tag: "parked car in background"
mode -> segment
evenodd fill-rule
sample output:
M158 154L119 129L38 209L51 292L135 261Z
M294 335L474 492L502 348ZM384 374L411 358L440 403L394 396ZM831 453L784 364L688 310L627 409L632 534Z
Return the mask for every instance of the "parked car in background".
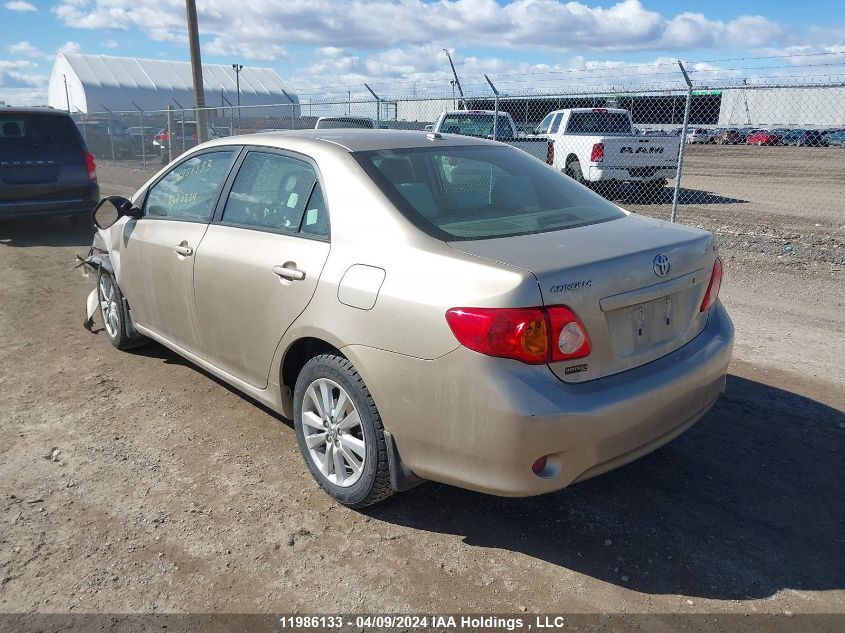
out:
M707 413L724 391L733 342L733 325L718 298L723 268L712 233L627 212L513 146L465 136L389 130L306 130L230 137L203 144L151 179L131 199L107 198L94 215L99 229L86 264L97 270L97 285L89 297L89 317L100 310L105 336L120 350L154 339L291 420L303 460L319 486L340 503L355 507L371 505L427 479L497 495L522 496L551 492L625 464L674 439Z
M336 116L334 117L319 117L315 124L315 129L373 129L376 127L373 119L367 117L355 116Z
M678 137L663 135L635 135L630 111L622 109L593 108L558 109L548 114L537 131L548 131L537 140L547 139L548 147L522 138L509 143L552 165L558 170L583 184L593 185L608 185L609 190L623 182L636 184L645 197L659 197L668 178L674 177L680 143Z
M723 130L716 136L715 141L717 144L724 145L729 145L744 144L746 141L746 136L742 134L740 130L729 128Z
M771 131L763 129L753 130L746 138L746 143L750 145L756 145L760 146L767 145L778 145L782 144L781 137Z
M845 131L837 131L825 135L825 139L826 143L830 146L836 146L840 147L845 145Z
M133 139L135 146L140 153L142 146L148 155L151 155L155 150L153 143L154 138L158 132L159 128L148 126L141 127L139 126L127 127L125 132Z
M795 146L799 145L805 131L802 129L778 129L773 131L780 136L783 145Z
M802 135L798 143L799 146L806 147L823 147L828 145L828 139L820 130L805 130Z
M115 122L110 123L106 120L76 121L90 151L98 157L110 159L123 159L132 158L139 149L134 140L123 125Z
M78 127L66 112L44 108L13 108L0 108L0 220L12 218L28 218L36 216L70 216L75 220L89 215L99 199L95 159L87 147Z
M709 130L702 128L698 128L687 132L686 139L686 143L691 144L702 144L713 143L715 139L714 135Z
M153 145L160 155L161 164L165 164L169 162L169 155L171 145L173 149L173 158L198 145L197 128L197 123L194 121L176 121L172 131L172 139L166 128L161 129L154 137L153 141ZM213 127L209 126L207 135L209 140L218 138Z

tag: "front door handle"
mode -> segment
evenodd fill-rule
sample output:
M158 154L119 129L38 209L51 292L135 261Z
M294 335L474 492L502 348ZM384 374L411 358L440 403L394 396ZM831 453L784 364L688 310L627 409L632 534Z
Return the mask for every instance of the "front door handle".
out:
M288 267L284 265L275 265L273 268L273 272L280 277L290 280L304 280L306 275L305 272L294 267Z
M178 254L184 256L193 256L193 249L189 246L188 246L183 243L174 247L174 251Z

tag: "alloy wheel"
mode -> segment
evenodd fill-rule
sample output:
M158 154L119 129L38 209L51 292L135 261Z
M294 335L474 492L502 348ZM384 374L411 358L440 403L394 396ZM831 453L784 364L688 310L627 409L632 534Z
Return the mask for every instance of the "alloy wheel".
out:
M317 378L305 390L302 405L302 429L309 456L325 479L336 486L343 487L351 487L361 478L366 458L366 443L359 414L345 389L335 382L326 378Z

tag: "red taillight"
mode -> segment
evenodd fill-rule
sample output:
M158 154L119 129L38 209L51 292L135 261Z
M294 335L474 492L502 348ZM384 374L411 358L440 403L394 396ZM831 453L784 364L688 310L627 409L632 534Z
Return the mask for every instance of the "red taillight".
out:
M554 141L548 141L546 161L548 165L554 165Z
M587 333L583 325L573 311L565 306L550 306L547 310L550 322L551 342L551 361L564 361L588 356L591 352L591 344Z
M708 310L716 301L718 297L723 275L723 264L721 258L717 257L714 263L709 284L700 308L700 313Z
M157 134L154 139L155 140L159 142L165 141L169 140L169 136L167 132L163 132L158 134Z
M530 364L542 364L587 356L591 350L589 338L581 322L571 310L564 306L530 308L453 308L446 312L446 319L458 341L465 347L486 355L513 359Z
M602 162L604 155L604 143L597 143L593 145L591 153L591 162Z
M97 179L96 167L95 158L93 154L89 152L86 152L85 155L86 164L88 176L89 183L96 183Z

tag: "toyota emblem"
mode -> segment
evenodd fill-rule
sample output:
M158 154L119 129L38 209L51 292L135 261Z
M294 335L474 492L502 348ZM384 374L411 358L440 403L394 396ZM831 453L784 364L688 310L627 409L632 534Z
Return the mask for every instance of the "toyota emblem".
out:
M671 267L670 258L666 255L661 253L661 254L656 255L653 261L653 269L656 275L660 277L663 277L669 274Z

